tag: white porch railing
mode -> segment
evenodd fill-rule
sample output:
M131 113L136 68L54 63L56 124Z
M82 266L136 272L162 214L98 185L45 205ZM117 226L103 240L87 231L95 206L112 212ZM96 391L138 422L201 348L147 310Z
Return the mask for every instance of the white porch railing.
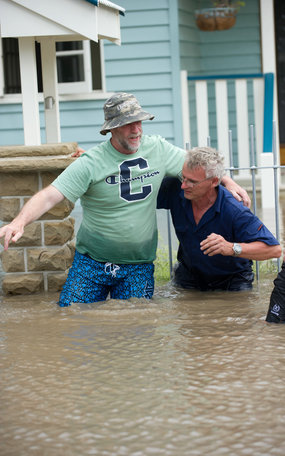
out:
M235 150L234 149L235 165L239 169L237 178L250 179L249 169L252 163L252 139L249 134L250 129L249 112L253 121L254 137L253 141L255 160L255 165L259 168L257 174L261 181L261 189L265 189L265 184L270 184L270 188L275 188L271 183L273 178L266 170L262 170L263 166L271 167L273 163L273 136L272 132L273 116L273 74L222 75L212 76L188 76L187 71L181 71L182 106L184 143L192 146L201 146L209 144L210 132L215 128L216 147L225 157L225 167L229 169L233 142L229 141L229 131L233 126L233 120L229 118L229 94L228 85L229 81L234 82L235 116L234 127L236 131L234 140ZM273 195L262 191L263 207L272 207ZM214 83L214 109L213 106L213 90L209 98L209 83ZM189 96L189 84L194 84L194 95ZM248 92L248 81L252 81L252 94ZM250 109L249 105L250 95L252 96ZM209 110L209 100L213 108Z

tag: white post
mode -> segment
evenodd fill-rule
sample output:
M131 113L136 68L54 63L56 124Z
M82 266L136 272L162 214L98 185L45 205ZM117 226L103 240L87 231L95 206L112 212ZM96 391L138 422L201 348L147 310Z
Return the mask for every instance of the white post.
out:
M277 89L275 40L274 1L272 0L260 0L261 39L262 51L263 73L274 73L274 79L273 118L276 122L276 145L278 157L279 159L280 149L279 139L278 118ZM275 199L273 170L261 170L261 185L262 207L265 208L273 208ZM273 153L269 152L263 152L261 155L260 166L273 166Z
M181 74L181 105L182 111L183 133L183 140L184 148L187 143L191 145L190 126L190 121L189 102L188 83L187 76L187 72L186 70L182 70L180 74Z
M274 199L275 199L274 194L274 175L273 170L274 160L273 153L266 152L261 154L261 161L260 166L269 168L261 169L260 175L261 177L261 190L262 208L275 208Z
M61 142L60 127L59 102L58 96L57 79L56 52L55 41L51 37L40 40L41 46L42 72L45 116L46 136L46 143L57 143Z
M264 99L264 80L261 78L257 79L254 79L253 83L254 105L254 119L255 129L256 151L256 165L260 167L260 159L263 149L263 121Z
M225 159L225 167L230 167L229 151L228 130L229 130L228 107L227 80L216 80L215 84L216 102L217 131L218 146L218 150L224 155Z
M235 82L236 104L237 128L238 153L239 163L239 167L242 168L242 167L246 168L250 166L249 138L248 106L247 97L247 81L244 79L237 79ZM240 171L239 174L240 176L247 177L250 175L249 170L245 171Z
M198 146L207 146L207 139L209 135L209 127L208 104L208 100L207 81L197 81L195 85L196 93L196 110L197 120L198 142Z
M20 37L19 42L20 72L21 77L22 99L24 133L25 145L41 145L39 110L38 99L37 72L36 64L35 43L35 39L32 37Z
M91 65L92 67L91 60L91 47L90 40L83 40L82 42L84 53L84 70L85 78L87 85L87 91L90 92L92 91L92 70Z

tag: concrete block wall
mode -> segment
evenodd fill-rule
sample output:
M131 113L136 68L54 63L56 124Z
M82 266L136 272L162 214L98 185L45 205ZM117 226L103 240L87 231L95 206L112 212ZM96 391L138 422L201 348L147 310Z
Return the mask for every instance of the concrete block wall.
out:
M9 249L1 253L2 268L4 272L2 283L2 292L6 295L29 294L47 291L60 291L72 262L74 254L74 220L70 215L74 205L65 199L62 203L57 205L38 220L27 226L23 235L16 244L10 243ZM27 200L37 192L48 185L74 160L71 156L77 149L77 143L63 143L59 144L49 144L38 146L18 146L0 147L0 220L4 224L9 223L18 213ZM3 238L1 242L3 246Z

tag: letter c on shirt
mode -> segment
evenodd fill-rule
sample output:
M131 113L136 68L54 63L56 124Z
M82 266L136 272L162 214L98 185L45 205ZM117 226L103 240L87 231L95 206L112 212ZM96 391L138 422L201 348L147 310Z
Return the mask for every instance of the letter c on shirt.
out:
M132 202L130 201L135 201L144 199L151 193L152 189L151 185L141 185L141 191L136 193L131 193L131 168L138 166L141 170L142 169L148 168L148 164L146 160L140 157L136 159L125 160L120 166L120 175L121 179L120 186L120 196L127 201Z

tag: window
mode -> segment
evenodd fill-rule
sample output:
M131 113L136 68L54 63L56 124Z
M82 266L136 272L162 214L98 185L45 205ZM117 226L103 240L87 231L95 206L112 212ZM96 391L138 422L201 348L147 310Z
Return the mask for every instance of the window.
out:
M4 93L21 93L20 72L19 59L18 40L11 38L7 39L2 39L2 51L3 55L4 75Z
M102 72L100 43L92 42L86 40L82 41L68 41L56 43L57 68L59 89L59 94L70 93L78 93L89 92L93 90L102 90ZM21 93L20 71L18 42L18 38L2 38L2 44L3 66L4 94L10 94ZM39 93L43 91L42 84L40 44L36 42L36 52L38 76L38 87Z

